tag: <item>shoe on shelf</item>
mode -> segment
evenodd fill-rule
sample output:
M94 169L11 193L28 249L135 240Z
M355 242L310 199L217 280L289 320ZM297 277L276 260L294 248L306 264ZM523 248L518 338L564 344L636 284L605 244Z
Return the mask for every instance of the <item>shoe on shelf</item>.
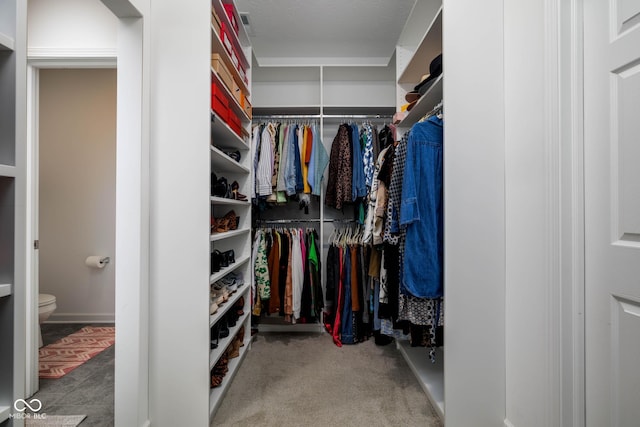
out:
M232 198L239 201L245 201L247 200L247 196L239 192L239 183L235 180L231 185L230 187Z
M225 317L220 321L219 332L219 336L220 338L224 338L228 337L230 333L227 320L226 321L226 317Z
M218 310L219 306L218 306L217 302L213 301L211 302L210 303L210 315L211 315L215 314Z

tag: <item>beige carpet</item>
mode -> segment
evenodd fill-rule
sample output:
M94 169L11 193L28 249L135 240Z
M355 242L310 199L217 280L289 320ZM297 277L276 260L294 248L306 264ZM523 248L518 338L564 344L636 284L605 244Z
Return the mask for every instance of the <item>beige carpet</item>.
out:
M352 346L336 347L328 334L292 334L260 334L256 336L251 348L213 420L211 426L335 426L413 426L428 427L443 426L426 396L394 344L383 347L376 346L372 340Z

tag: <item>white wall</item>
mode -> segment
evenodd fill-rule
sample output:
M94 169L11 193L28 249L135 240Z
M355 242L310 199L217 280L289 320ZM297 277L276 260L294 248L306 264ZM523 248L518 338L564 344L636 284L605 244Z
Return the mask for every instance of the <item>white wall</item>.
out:
M477 427L502 425L505 411L505 172L504 100L503 1L443 0L443 59L445 118L444 169L445 231L445 419L447 427Z
M56 295L58 307L50 321L114 321L115 281L115 161L116 135L116 71L112 69L45 69L40 72L39 148L40 172L40 227L39 279L41 292ZM104 255L112 257L112 262L103 269L88 268L83 262L88 255Z
M30 57L42 55L53 50L60 55L64 54L73 57L79 57L99 53L104 56L115 56L117 41L117 29L118 19L98 0L28 0L28 48Z
M149 131L150 135L150 201L149 386L150 418L153 426L206 426L209 421L209 317L208 313L210 225L209 177L210 159L210 2L177 2L173 0L154 0L151 14L150 68L151 72Z

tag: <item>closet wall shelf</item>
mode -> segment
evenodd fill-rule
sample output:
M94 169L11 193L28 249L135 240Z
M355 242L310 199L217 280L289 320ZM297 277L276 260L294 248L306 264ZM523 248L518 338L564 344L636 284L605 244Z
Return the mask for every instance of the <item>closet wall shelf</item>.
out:
M222 80L218 73L212 68L211 69L212 79L217 81L219 87L223 88L229 101L230 106L235 114L238 116L243 124L246 124L251 121L246 112L240 105L237 99L231 91L225 84ZM237 134L233 133L237 136Z
M248 297L248 292L247 292L250 288L250 284L246 283L239 288L231 297L228 301L222 304L219 308L217 312L210 316L210 327L213 327L215 323L217 323L239 299L243 296L246 298ZM216 350L220 349L220 346L216 349Z
M0 51L13 51L15 43L13 38L1 32L0 33Z
M429 63L433 58L442 52L442 7L441 5L414 53L407 63L407 65L398 78L398 83L403 84L411 84L415 85L419 82L422 75L429 73Z
M249 255L245 255L237 258L235 263L230 264L230 266L222 269L218 272L215 273L210 276L210 284L211 284L219 280L229 273L237 269L249 261L250 257ZM245 284L251 280L248 278L245 279ZM243 288L238 288L241 289Z
M245 308L243 314L237 321L235 326L229 328L229 334L227 337L219 339L217 348L210 351L210 362L209 366L210 370L211 370L226 350L228 346L236 335L249 316L251 312ZM252 333L247 329L245 324L245 338ZM245 285L247 289L250 287ZM245 294L246 290L242 293ZM227 304L230 302L229 300Z
M245 345L239 349L239 357L235 358L229 360L228 367L229 370L225 376L222 383L219 387L211 389L210 394L209 406L210 408L210 419L212 418L222 401L222 397L226 395L227 391L233 380L249 349L251 341L251 334L247 331L245 334Z
M15 177L16 175L15 167L14 166L4 165L0 165L0 177Z
M404 128L408 128L420 120L423 116L431 111L443 98L443 75L440 75L425 94L419 100L412 109L400 123L398 126Z
M249 168L239 163L232 159L223 152L218 148L214 146L211 146L212 154L216 154L211 157L211 167L212 171L219 172L231 172L249 174L250 172Z
M403 356L419 382L432 404L441 419L444 420L444 352L442 348L436 348L436 362L432 364L428 356L428 349L424 347L412 347L408 341L396 341L398 349Z
M219 117L211 110L211 133L213 145L219 146L221 141L222 141L224 145L230 147L242 150L249 150L250 148L247 142L241 138L238 134L234 132L224 120Z
M250 93L248 86L238 71L224 45L220 38L219 34L216 33L215 27L211 26L211 32L212 36L211 39L212 53L218 53L221 57L227 67L232 73L236 82L248 97Z
M9 406L0 406L0 424L1 424L9 418L11 407Z
M217 197L213 196L215 197L211 197L211 202L216 204L217 205L224 205L243 206L247 206L251 204L251 202L247 201L241 201L232 199Z
M11 284L0 284L0 297L5 297L11 295L12 291L12 287Z
M239 37L232 28L231 22L220 0L213 0L212 5L216 13L220 20L229 31L228 32L230 41L234 49L237 53L240 62L247 71L250 67L250 63L246 57L239 39ZM234 16L240 29L244 27L235 10ZM232 4L232 2L228 2L228 4Z
M210 241L215 242L213 241L218 241L250 233L250 228L240 228L242 229L233 230L225 232L219 233L212 233L210 239Z

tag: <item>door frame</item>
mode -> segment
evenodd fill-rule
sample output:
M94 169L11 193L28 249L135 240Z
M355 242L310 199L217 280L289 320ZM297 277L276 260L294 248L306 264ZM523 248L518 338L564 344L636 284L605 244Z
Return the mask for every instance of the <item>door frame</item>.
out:
M585 341L586 336L585 323L585 208L584 195L585 185L584 162L584 41L583 37L584 11L584 0L573 0L558 3L560 20L558 50L558 69L560 89L560 169L560 234L561 279L562 289L560 293L561 355L562 389L560 396L562 412L562 425L577 427L586 426Z
M116 425L149 426L149 392L148 387L149 329L149 130L149 28L143 26L149 3L129 0L100 0L119 19L117 48L113 53L102 50L74 52L67 49L36 49L27 52L27 74L28 80L27 105L26 170L27 238L25 267L27 300L25 304L27 366L26 371L26 385L29 395L37 389L37 334L38 310L37 257L33 249L33 241L37 236L37 205L38 73L41 68L117 68L116 206L116 245L115 256L117 260L115 283L116 293L116 345L115 400L114 416ZM144 10L139 10L134 3L140 3Z
M29 221L27 228L27 250L26 260L28 268L26 277L29 284L26 289L27 311L26 309L27 326L25 335L27 344L26 363L27 368L25 390L27 396L31 396L39 389L38 382L38 335L37 331L38 319L39 269L39 251L34 248L35 241L39 239L39 118L40 69L78 69L117 68L115 54L111 57L106 56L101 58L93 57L88 59L76 58L62 58L49 51L46 56L40 57L29 55L27 62L27 180L27 217Z

